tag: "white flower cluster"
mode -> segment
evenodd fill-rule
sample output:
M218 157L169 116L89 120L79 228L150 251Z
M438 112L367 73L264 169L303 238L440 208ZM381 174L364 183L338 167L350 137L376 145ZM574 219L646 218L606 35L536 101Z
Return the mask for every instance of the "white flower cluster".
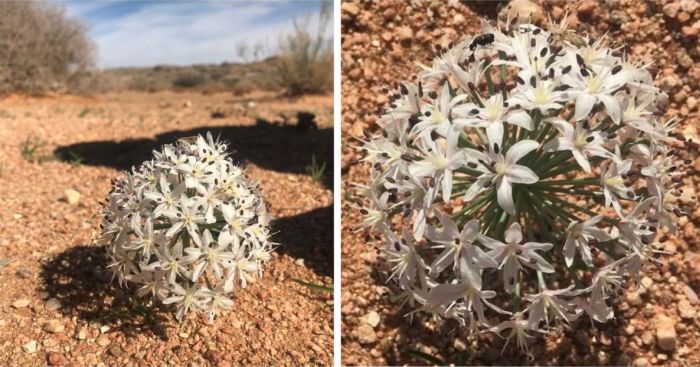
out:
M161 151L154 151L154 159L144 162L139 168L114 181L103 210L104 219L101 226L102 242L106 244L111 262L108 266L121 285L131 282L139 285L137 293L140 297L149 294L166 304L176 304L178 321L190 310L205 310L212 320L220 310L230 308L234 302L225 295L234 291L237 285L243 286L262 275L264 263L270 259L273 246L269 239L269 216L256 184L250 183L240 168L233 164L227 156L227 144L213 140L210 133L206 139L202 136L180 139L173 145L165 145Z
M612 303L639 277L645 263L659 256L657 234L674 230L675 217L684 214L674 203L683 166L675 164L671 142L681 143L671 131L677 120L660 121L658 117L668 98L654 86L646 65L632 63L624 52L606 46L605 38L589 39L566 30L566 24L555 25L548 31L530 24L492 26L484 24L483 34L445 49L440 47L431 66L420 64L421 72L410 82L400 83L378 122L382 134L363 142L364 160L371 165L371 182L358 190L371 201L359 210L366 216L362 225L382 235L384 263L403 300L419 312L459 321L468 331L506 333L509 342L514 336L519 347L527 348L527 339L552 327L566 325L584 314L596 321L605 322L613 317Z

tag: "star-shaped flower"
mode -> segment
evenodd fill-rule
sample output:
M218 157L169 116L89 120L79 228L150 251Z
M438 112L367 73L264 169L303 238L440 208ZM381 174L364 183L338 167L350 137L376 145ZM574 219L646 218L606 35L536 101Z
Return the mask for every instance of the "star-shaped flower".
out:
M512 292L519 273L523 265L540 272L546 273L550 273L554 272L554 267L541 256L537 251L548 251L554 246L550 243L528 242L522 244L522 230L520 224L514 221L505 232L505 243L496 240L485 235L480 235L479 240L483 245L491 249L487 254L499 264L498 268L503 270L503 281L505 289L509 292Z
M501 208L511 215L515 215L516 211L512 193L512 184L532 184L539 181L539 177L528 167L517 164L520 159L539 147L539 143L533 140L522 140L510 147L505 156L499 152L497 143L486 154L472 149L466 149L466 155L474 169L483 173L477 179L467 190L465 194L465 200L471 200L495 183L497 192L497 201Z

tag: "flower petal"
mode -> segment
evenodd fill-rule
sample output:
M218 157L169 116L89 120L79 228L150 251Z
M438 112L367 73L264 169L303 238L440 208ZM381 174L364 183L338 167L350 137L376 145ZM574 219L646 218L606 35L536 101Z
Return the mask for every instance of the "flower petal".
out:
M546 143L543 147L543 151L554 151L569 150L573 149L573 143L568 139L564 137L558 137Z
M565 262L568 268L572 266L576 253L575 239L572 236L568 236L565 243L563 250L564 250L565 258Z
M515 205L513 201L512 192L512 188L511 184L505 176L498 184L497 195L497 201L499 205L506 212L511 215L515 215Z
M583 153L576 149L572 149L571 152L574 158L582 169L587 173L591 173L591 168L589 163L587 159Z
M480 225L479 220L473 219L465 224L460 234L460 241L464 243L473 241L476 239L479 232Z
M539 142L532 140L522 140L512 146L507 152L505 158L505 162L510 165L515 163L523 157L540 146Z
M529 168L521 165L513 165L508 167L506 174L508 178L508 180L514 183L533 184L539 181L539 177Z
M514 221L506 231L505 234L505 241L508 243L513 244L513 243L517 244L521 242L522 240L522 229L519 223Z
M506 121L511 124L519 126L528 130L532 130L533 126L532 125L532 119L528 113L523 110L519 110L509 114L506 118Z
M500 146L502 146L502 141L504 130L503 123L499 121L491 122L486 128L487 137L492 150L495 142Z
M575 111L574 118L578 121L582 120L582 119L586 118L591 111L596 101L595 97L585 92L581 92L578 96L575 103Z
M609 115L615 124L619 124L621 117L621 107L619 101L613 96L605 94L600 94L597 96L599 100L600 99L605 106Z

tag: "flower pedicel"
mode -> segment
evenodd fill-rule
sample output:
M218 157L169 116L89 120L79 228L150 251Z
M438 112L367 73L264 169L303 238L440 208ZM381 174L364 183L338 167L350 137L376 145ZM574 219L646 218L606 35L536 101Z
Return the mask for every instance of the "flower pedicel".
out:
M439 51L434 61L409 82L401 83L379 121L381 135L364 142L365 161L371 165L371 181L361 192L370 199L363 225L383 235L383 258L400 296L417 311L441 318L455 319L472 332L490 331L516 341L517 346L527 349L527 339L556 325L566 326L584 314L601 323L613 318L612 304L643 271L643 265L659 256L655 240L661 230L675 231L675 217L685 214L674 203L675 188L682 185L682 167L674 161L673 145L684 140L671 132L677 120L660 121L658 117L667 97L652 84L652 78L645 65L633 64L624 53L606 46L603 37L595 41L578 36L558 24L548 31L530 24L494 28L486 24L482 35Z
M256 184L250 182L239 167L235 166L227 156L227 145L206 136L179 139L174 145L165 145L161 151L154 151L154 158L115 181L103 209L102 241L107 247L110 260L109 268L120 284L133 283L138 286L137 295L142 296L149 294L166 304L175 304L177 308L176 318L180 321L189 310L207 311L211 321L220 310L230 308L234 302L227 296L238 286L244 287L262 274L264 263L269 260L273 246L269 239L269 216Z

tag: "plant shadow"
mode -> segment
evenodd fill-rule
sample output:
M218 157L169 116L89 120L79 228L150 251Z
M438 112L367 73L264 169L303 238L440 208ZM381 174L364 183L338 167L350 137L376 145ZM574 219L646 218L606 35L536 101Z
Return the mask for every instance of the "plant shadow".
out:
M89 323L93 322L108 325L114 330L129 335L133 335L146 332L151 333L162 340L167 340L167 324L173 321L168 309L160 303L137 297L133 286L120 288L116 281L111 282L111 275L107 269L109 261L104 247L92 245L79 245L67 249L42 263L41 273L42 283L39 290L45 294L46 299L57 298L61 305L60 312L68 316L74 316ZM305 265L318 274L332 277L333 267L333 211L331 205L294 216L283 218L273 222L274 240L282 244L276 250L281 253L305 260Z
M146 138L115 141L107 140L78 143L55 148L54 155L60 160L95 166L106 166L121 170L128 170L150 158L153 150L174 142L179 138L200 135L204 136L207 132L228 142L233 151L230 158L241 163L251 162L262 168L281 172L299 174L308 174L307 169L314 157L320 166L325 163L325 169L321 181L326 188L333 189L333 128L319 128L313 120L313 115L299 112L297 124L289 124L285 121L271 121L258 118L255 125L219 126L210 126L186 130L173 130L158 135L153 139Z
M404 307L395 312L384 316L382 321L388 330L396 330L397 335L392 339L408 341L403 343L385 343L382 349L382 354L388 365L483 365L520 366L539 365L545 361L542 356L547 355L546 363L550 365L625 365L632 362L625 359L629 341L622 331L628 324L628 318L619 310L615 309L615 318L604 324L596 322L592 324L589 318L583 315L573 322L560 333L548 336L532 332L533 339L529 339L529 351L522 351L518 349L515 338L507 342L508 330L503 333L503 338L487 333L479 336L473 344L465 333L465 327L453 320L435 324L430 324L430 317L419 313L414 315L412 322L405 316L411 309ZM371 275L378 284L385 284L386 276L375 268ZM420 351L420 346L427 346L436 351L435 355L422 356L414 351ZM386 295L383 303L399 306ZM456 349L456 338L461 340L460 350ZM600 341L597 345L593 340Z
M460 2L469 8L475 13L482 17L492 20L496 19L501 8L507 5L508 0L461 0Z
M297 259L304 259L304 264L319 275L333 277L333 205L319 208L294 216L277 219L272 224L273 240L281 245L275 250L282 254L286 254Z
M41 289L45 293L47 298L57 298L61 304L61 312L68 316L75 316L81 320L108 325L114 330L130 335L146 332L150 332L162 340L168 340L165 324L169 321L164 310L147 305L135 295L133 288L120 288L115 282L111 282L111 276L107 270L108 261L105 249L101 246L79 245L68 249L42 264L41 275L43 282Z

